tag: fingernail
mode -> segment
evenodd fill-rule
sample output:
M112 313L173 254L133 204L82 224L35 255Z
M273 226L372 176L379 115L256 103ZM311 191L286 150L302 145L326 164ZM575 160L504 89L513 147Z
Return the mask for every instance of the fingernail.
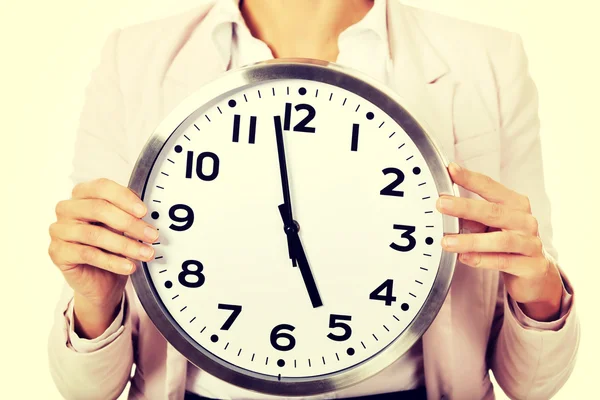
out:
M142 246L139 251L139 253L142 257L147 258L151 258L153 254L153 249L147 246Z
M158 231L155 229L150 227L146 227L144 231L144 235L149 241L153 241L157 239L158 237Z
M453 209L452 208L453 204L453 200L451 198L447 197L440 197L439 200L439 204L440 208L447 210Z
M142 217L146 214L146 206L140 203L136 203L133 207L133 211L135 215L141 218Z
M444 247L453 247L457 245L459 241L457 237L453 236L448 236L443 238L443 243Z
M462 261L467 262L472 258L470 254L466 253L461 253L459 257Z
M456 162L452 162L450 163L451 169L452 167L455 171L460 172L462 169L462 167L458 164Z

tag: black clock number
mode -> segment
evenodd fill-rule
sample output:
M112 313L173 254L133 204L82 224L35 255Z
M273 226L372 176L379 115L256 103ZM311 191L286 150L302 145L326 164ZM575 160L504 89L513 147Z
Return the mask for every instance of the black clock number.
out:
M202 286L205 281L205 277L202 273L203 269L203 265L201 262L194 260L188 260L182 263L182 271L178 275L178 279L181 285L188 288L197 288ZM191 266L195 267L194 269L190 269Z
M219 171L219 166L220 162L218 157L215 153L209 152L202 152L197 156L196 161L196 169L195 167L196 174L201 180L206 181L211 181L215 179L218 175ZM192 175L194 160L194 156L193 151L187 151L186 178L191 179ZM211 160L208 167L206 169L204 165L207 158ZM209 173L205 173L205 170L211 171Z
M340 336L333 333L330 333L326 336L330 339L336 341L343 341L347 340L351 337L352 331L351 327L346 323L340 321L351 321L351 316L332 314L331 313L329 321L329 328L342 328L344 332Z
M308 113L305 118L298 123L294 126L293 131L300 132L315 133L316 129L313 127L306 126L315 118L316 114L314 107L308 104L299 104L294 107L296 111L307 111ZM292 103L286 103L285 109L284 122L284 130L289 132L291 124L292 108Z
M242 311L242 306L238 305L222 304L218 304L218 309L227 310L232 311L232 312L220 329L223 330L229 330L229 329Z
M415 248L416 244L416 239L412 235L415 231L415 227L413 226L394 224L393 227L395 229L402 230L406 231L402 233L401 237L409 241L404 247L393 242L390 245L391 248L397 251L403 252L407 252Z
M296 342L294 337L290 333L283 331L286 330L292 331L296 328L294 326L287 324L281 324L274 327L270 335L270 342L273 347L277 350L282 351L287 351L292 350L295 346ZM284 339L283 345L279 339Z
M401 197L404 197L404 191L395 189L404 181L405 177L404 173L398 168L389 167L382 170L384 175L393 174L397 176L390 184L383 188L380 192L381 195Z
M233 124L233 133L232 142L239 142L240 130L240 126L241 116L235 113ZM256 134L256 128L257 116L250 116L249 133L249 143L254 145Z
M369 294L369 299L375 300L384 301L386 306L390 306L398 299L392 295L393 291L393 279L387 279L380 285L374 290Z
M173 224L169 225L169 229L176 231L185 231L189 229L193 225L194 219L194 213L192 209L188 206L184 204L174 204L169 210L169 217L175 222L184 224L178 225ZM185 216L177 216L176 213L181 210L185 212Z
M351 147L351 151L357 151L358 147L359 131L359 124L354 123L352 129Z

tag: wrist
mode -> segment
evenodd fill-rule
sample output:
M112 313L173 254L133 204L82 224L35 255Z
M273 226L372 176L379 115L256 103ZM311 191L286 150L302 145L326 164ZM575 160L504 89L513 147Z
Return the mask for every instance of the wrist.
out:
M78 336L85 339L93 339L101 335L112 323L118 314L120 309L122 296L119 299L105 302L100 305L89 302L86 298L75 293L73 301L73 327Z
M528 303L519 303L524 313L529 317L540 322L549 322L558 319L560 315L564 289L559 270L551 261L548 273L546 277L541 295L539 299Z

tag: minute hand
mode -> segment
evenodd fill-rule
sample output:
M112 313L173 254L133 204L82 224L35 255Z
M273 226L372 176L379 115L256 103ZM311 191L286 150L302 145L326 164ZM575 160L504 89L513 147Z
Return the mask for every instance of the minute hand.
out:
M293 224L293 218L290 192L285 151L283 137L283 130L280 116L275 116L274 119L275 131L279 163L284 203L287 213L288 219L289 217L288 223Z
M274 116L274 124L277 147L279 166L282 188L282 192L284 203L279 206L279 210L284 224L284 228L287 238L288 249L289 257L292 261L292 265L296 267L296 258L294 252L294 247L291 240L291 234L296 228L293 218L292 212L291 199L288 176L283 137L283 130L280 116Z

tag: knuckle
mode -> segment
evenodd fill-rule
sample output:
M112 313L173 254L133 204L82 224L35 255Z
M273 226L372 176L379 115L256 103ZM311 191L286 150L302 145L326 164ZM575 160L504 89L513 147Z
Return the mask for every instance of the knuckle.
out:
M48 254L53 261L56 262L57 259L59 254L59 249L60 245L56 241L52 240L48 248Z
M539 222L535 217L531 216L529 217L529 221L528 223L530 232L534 233L532 234L537 234L537 233L539 229Z
M533 241L533 244L534 250L536 254L540 254L543 253L543 244L542 240L538 237L535 237Z
M79 196L82 192L83 187L83 183L79 183L73 186L71 193L72 197L79 197Z
M97 258L97 254L95 249L91 247L83 246L79 252L79 256L83 263L91 264L95 262Z
M125 219L123 227L123 232L134 232L139 222L140 221L136 218L131 216L129 216Z
M472 251L475 249L476 245L476 239L475 235L463 235L465 240L465 243L466 251Z
M531 211L531 203L529 197L525 196L522 196L522 208L526 211L530 213Z
M502 216L503 214L503 210L502 206L496 203L491 203L490 209L489 212L489 217L490 219L495 221L499 220Z
M97 228L91 225L87 225L81 229L80 235L82 236L82 240L86 243L93 245L98 245L100 242L102 234L102 228Z
M495 182L494 181L490 176L481 174L481 183L483 188L487 189L491 187Z
M91 216L95 219L101 218L104 214L108 208L108 202L102 199L94 199L90 204L90 208Z
M58 217L64 214L67 208L67 204L68 204L66 200L62 200L58 202L55 207L55 213L57 217Z
M58 225L55 221L54 223L50 224L48 231L51 238L52 238L58 237Z
M499 244L500 250L504 252L508 252L512 250L514 245L515 239L512 235L507 232L502 232L504 233L500 235L499 240Z
M118 245L119 253L124 255L135 254L135 249L137 246L132 244L132 242L124 237L120 237L119 243Z
M510 258L502 255L498 255L497 260L497 266L500 271L507 271L510 265Z
M119 267L120 261L124 260L124 258L116 256L111 256L107 258L106 264L106 268L110 271L118 271Z
M97 188L100 193L104 192L109 189L112 183L111 179L106 178L102 177L101 178L97 178L94 182L94 184Z

